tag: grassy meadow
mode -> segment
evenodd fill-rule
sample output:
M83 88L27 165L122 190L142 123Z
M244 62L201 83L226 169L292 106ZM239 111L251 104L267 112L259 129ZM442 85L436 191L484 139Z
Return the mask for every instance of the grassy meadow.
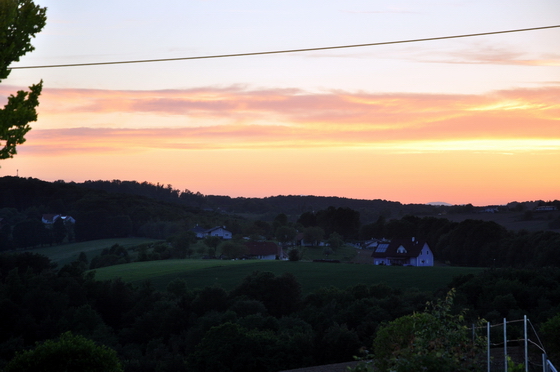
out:
M239 284L244 278L255 270L272 272L277 275L289 272L294 274L302 286L304 293L308 293L320 287L331 286L343 288L362 283L368 284L383 283L396 288L416 288L422 291L433 291L445 286L457 275L480 272L481 268L447 267L429 267L425 268L377 266L370 264L346 263L315 263L310 260L325 258L321 247L302 249L303 260L299 262L255 260L213 260L194 259L135 262L96 269L96 279L103 280L118 278L136 285L149 281L159 290L165 290L169 282L176 278L183 278L191 289L214 285L230 290ZM142 238L116 238L67 244L30 250L48 257L60 267L77 259L81 252L85 252L89 260L100 254L102 250L116 244L129 248L157 242L157 240ZM329 255L328 259L337 259L343 261L351 260L356 254L356 249L346 246Z
M57 245L56 246L39 248L28 250L30 252L41 254L50 258L53 262L57 263L59 268L66 264L76 260L81 252L84 252L89 260L98 255L100 255L103 249L109 248L115 244L118 244L126 248L134 247L139 245L157 242L158 240L143 238L114 238L112 239L105 239Z
M396 288L416 288L423 291L434 291L448 284L454 276L459 275L480 272L481 268L431 267L427 268L376 266L370 264L330 263L325 263L277 261L241 260L237 261L213 260L167 260L163 261L139 262L96 269L96 279L103 280L120 277L126 282L138 284L148 280L158 289L164 290L169 282L176 278L183 278L191 289L207 286L216 285L230 291L254 270L274 272L277 276L287 272L293 273L301 285L304 293L308 293L320 287L329 286L344 288L362 283L368 284L383 283Z

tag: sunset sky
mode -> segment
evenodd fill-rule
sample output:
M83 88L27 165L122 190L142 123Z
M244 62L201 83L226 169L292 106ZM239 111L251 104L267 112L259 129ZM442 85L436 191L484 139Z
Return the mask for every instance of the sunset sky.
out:
M4 104L7 96L43 79L45 88L40 99L39 118L15 157L1 162L0 174L39 178L48 181L133 180L164 184L205 194L253 197L284 195L310 195L389 200L411 203L442 201L454 204L490 205L516 201L560 199L560 28L443 40L297 53L100 66L16 69L0 85L0 103ZM220 0L96 0L35 0L47 9L47 27L32 41L36 49L11 67L190 57L374 43L560 25L560 3L556 0L366 1Z

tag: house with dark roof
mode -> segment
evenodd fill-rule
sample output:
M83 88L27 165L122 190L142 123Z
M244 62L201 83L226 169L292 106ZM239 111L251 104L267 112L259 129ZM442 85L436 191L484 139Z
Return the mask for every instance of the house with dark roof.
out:
M426 242L416 239L413 237L408 239L393 239L389 242L385 242L379 243L372 254L373 262L376 265L407 266L434 266L434 259L433 254Z
M42 217L42 221L45 225L49 226L53 225L56 221L56 220L60 218L65 224L70 223L74 224L76 222L74 218L70 216L63 215L57 214L43 214Z
M203 238L207 236L216 236L221 238L225 240L232 239L232 234L230 231L226 230L225 226L218 226L208 229L203 228L198 225L191 229L194 233L195 233L197 238Z
M273 260L277 258L283 259L283 251L281 247L274 242L260 241L249 241L244 243L247 248L247 257L260 259L267 260Z

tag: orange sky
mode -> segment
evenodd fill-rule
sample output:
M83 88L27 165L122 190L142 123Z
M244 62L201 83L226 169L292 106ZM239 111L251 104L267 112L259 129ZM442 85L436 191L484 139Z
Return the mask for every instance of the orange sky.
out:
M3 161L0 173L51 180L82 181L90 179L114 179L158 182L205 194L262 197L283 194L321 195L420 203L436 201L482 205L535 199L552 200L560 198L560 86L552 84L548 87L501 90L478 94L367 93L336 90L313 92L300 89L252 89L241 86L176 90L129 91L46 88L41 96L40 117L14 159ZM14 92L17 87L0 85L0 97Z

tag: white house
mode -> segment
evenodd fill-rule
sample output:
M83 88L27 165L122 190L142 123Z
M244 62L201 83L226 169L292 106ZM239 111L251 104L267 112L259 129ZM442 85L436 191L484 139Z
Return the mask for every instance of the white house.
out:
M381 265L404 266L402 265L423 267L424 266L434 266L434 256L428 245L425 241L419 241L413 237L409 239L394 239L389 242L385 242L379 243L372 254L373 262L376 265Z
M195 233L197 238L203 238L207 236L216 236L221 238L225 240L232 239L232 233L224 228L226 227L224 226L217 226L213 228L209 229L205 229L197 225L191 230Z
M45 225L49 226L54 224L56 220L60 218L65 224L69 223L73 224L76 222L74 218L70 216L65 216L58 214L43 214L42 217L42 221Z

